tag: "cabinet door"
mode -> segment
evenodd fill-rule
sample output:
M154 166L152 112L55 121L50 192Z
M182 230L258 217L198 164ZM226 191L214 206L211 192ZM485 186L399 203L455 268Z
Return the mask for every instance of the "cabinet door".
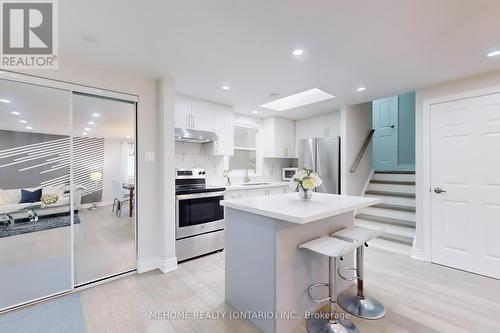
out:
M213 154L222 156L234 154L234 139L233 116L233 112L232 108L227 106L221 105L216 105L215 112L215 132L218 136L218 140L214 144L214 149Z
M285 193L285 187L272 187L274 188L269 188L268 191L268 195L283 194Z
M187 96L179 95L175 95L175 127L180 128L191 128L191 100Z
M295 121L295 136L296 140L304 139L308 138L307 133L307 120L305 119L303 120L299 120Z
M195 99L192 99L191 104L192 124L192 128L199 130L211 131L215 131L215 103L207 101Z
M323 114L323 116L319 116L308 119L307 124L308 124L308 128L307 130L308 134L308 138L315 138L322 137L326 136L326 118Z
M340 111L335 111L337 112L333 112L326 115L326 136L331 137L335 137L340 136Z
M225 198L230 199L236 199L243 198L247 196L247 191L245 190L236 190L234 191L226 191Z
M284 141L285 153L285 157L287 158L291 158L295 157L295 129L294 122L291 120L285 120L284 127L284 132L282 132L283 139Z
M269 189L263 188L258 188L260 189L255 189L247 190L247 196L250 197L264 196L267 195L267 190Z

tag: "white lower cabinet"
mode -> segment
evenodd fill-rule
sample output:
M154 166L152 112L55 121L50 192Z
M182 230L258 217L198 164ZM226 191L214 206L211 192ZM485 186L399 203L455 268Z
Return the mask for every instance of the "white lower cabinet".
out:
M246 197L250 197L265 196L279 194L289 193L291 190L289 186L283 185L284 186L274 187L260 188L244 190L232 190L226 191L226 196L225 194L226 199L238 199Z

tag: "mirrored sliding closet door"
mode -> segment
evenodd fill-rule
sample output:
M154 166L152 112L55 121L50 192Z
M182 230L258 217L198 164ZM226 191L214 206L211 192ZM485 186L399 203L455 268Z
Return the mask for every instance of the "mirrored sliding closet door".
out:
M85 94L73 93L73 111L74 145L73 158L75 188L82 190L78 200L78 214L75 214L74 233L75 245L75 285L81 285L135 269L136 258L135 253L136 207L135 202L136 194L135 187L136 183L135 174L136 157L135 150L135 117L136 107L135 103Z
M71 92L50 88L0 79L0 310L73 289L72 264L71 219L70 151L72 126L71 121Z

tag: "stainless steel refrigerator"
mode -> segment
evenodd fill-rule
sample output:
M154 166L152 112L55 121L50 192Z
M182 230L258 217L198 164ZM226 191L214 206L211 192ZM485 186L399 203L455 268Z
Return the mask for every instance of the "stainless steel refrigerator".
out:
M330 138L320 138L299 140L298 147L298 167L311 169L315 172L319 174L322 179L322 185L316 189L317 192L337 194L340 194L340 137L332 137Z

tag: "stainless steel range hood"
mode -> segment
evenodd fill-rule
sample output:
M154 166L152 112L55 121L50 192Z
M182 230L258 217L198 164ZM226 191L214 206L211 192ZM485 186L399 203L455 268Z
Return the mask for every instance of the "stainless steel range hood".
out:
M175 128L175 141L179 142L200 143L206 143L218 140L218 137L214 132L197 130L192 129L180 128Z

